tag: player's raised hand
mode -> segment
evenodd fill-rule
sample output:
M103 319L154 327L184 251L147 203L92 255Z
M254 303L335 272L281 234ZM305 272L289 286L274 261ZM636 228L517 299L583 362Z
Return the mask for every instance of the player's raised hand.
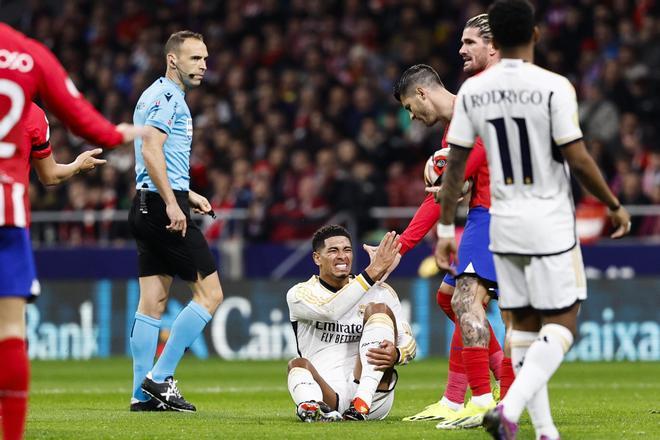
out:
M377 247L372 245L363 244L363 249L367 252L368 256L369 254L370 262L372 262L376 253Z
M375 366L375 369L379 371L384 371L395 366L399 356L395 344L388 340L383 340L378 348L372 348L367 351L366 355L368 363Z
M77 168L77 172L86 172L106 163L107 160L95 157L102 153L104 151L100 148L94 148L96 149L85 151L77 156L74 162Z
M401 254L399 253L395 258L391 266L387 270L381 279L377 281L378 285L384 283L391 273L395 270L399 263L401 259ZM377 248L376 246L368 245L363 243L363 248L368 254L370 258L370 262L373 261Z
M186 233L187 227L187 222L186 217L181 209L177 203L171 203L166 206L166 212L170 220L170 224L166 228L169 232L180 233L184 238Z
M399 241L399 235L395 232L392 231L385 234L374 254L372 261L366 270L367 273L373 280L378 281L385 275L387 271L394 262L401 248L401 244Z
M117 131L121 133L123 137L123 143L127 143L132 141L136 138L143 137L147 135L147 128L143 126L138 126L131 124L125 123L121 123L116 126Z
M455 238L438 238L435 249L434 255L438 268L449 272L455 276L457 271L451 266L452 257L456 255L457 251L457 247Z
M425 192L428 193L433 194L435 202L440 204L440 198L441 194L442 186L431 186L425 188Z
M611 235L611 238L616 239L620 238L626 235L630 232L631 228L631 218L629 213L623 206L619 206L619 208L613 211L612 210L608 210L609 217L613 225L616 229Z

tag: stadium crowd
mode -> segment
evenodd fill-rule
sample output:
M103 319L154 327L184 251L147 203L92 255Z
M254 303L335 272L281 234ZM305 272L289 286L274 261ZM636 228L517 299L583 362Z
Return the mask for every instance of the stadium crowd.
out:
M447 88L455 93L464 78L458 53L464 21L485 11L488 2L413 0L236 0L84 1L51 2L35 0L16 17L18 29L48 45L62 61L80 90L113 122L131 121L138 94L163 72L162 46L170 33L186 28L203 34L209 50L208 70L202 86L186 95L195 122L191 162L191 188L209 197L215 209L244 208L247 220L235 224L218 221L206 230L209 240L237 233L252 241L305 239L334 213L347 210L356 217L361 234L380 226L368 213L373 206L417 206L424 196L423 162L440 144L442 130L411 123L407 114L391 96L392 84L406 67L423 61L438 70ZM660 16L656 2L646 0L576 1L536 1L541 35L537 63L572 79L580 100L579 116L588 146L616 194L624 204L660 204L660 146L657 141L660 112ZM31 189L33 210L127 209L134 193L133 148L123 148L108 154L109 164L60 188L46 189L35 183ZM76 243L123 235L110 224L60 226L60 239ZM85 145L51 119L51 141L58 162L71 161ZM634 220L634 235L660 235L660 216ZM590 197L577 189L578 210L594 205Z

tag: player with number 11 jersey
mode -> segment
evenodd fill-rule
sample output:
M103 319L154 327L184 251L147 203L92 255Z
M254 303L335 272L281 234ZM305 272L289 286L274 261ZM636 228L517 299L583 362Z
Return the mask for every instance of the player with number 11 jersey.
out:
M548 255L561 253L571 249L577 244L574 211L568 170L561 155L560 148L582 138L582 133L578 124L575 91L567 79L519 59L505 59L480 75L467 80L458 94L452 124L448 134L448 142L453 145L470 148L476 135L481 133L486 143L491 176L491 251L498 253L528 255Z

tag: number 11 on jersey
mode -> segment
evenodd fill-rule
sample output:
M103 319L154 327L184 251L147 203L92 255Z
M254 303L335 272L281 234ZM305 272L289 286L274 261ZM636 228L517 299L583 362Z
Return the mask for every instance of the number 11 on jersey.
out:
M514 179L510 153L509 143L504 118L488 119L488 123L492 124L496 131L500 156L505 184L510 185L514 183ZM523 175L523 184L528 185L533 184L533 175L529 140L526 122L524 118L520 118L512 117L517 126L519 134L521 153L521 159Z

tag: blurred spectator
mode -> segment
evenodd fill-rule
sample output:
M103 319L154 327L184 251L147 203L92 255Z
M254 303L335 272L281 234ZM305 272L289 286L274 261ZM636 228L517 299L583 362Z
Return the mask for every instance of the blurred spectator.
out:
M581 127L585 136L590 139L595 139L606 143L612 141L617 134L619 122L619 115L616 106L603 95L600 85L589 83L585 86L584 95L584 100L580 103L579 110L579 117Z

